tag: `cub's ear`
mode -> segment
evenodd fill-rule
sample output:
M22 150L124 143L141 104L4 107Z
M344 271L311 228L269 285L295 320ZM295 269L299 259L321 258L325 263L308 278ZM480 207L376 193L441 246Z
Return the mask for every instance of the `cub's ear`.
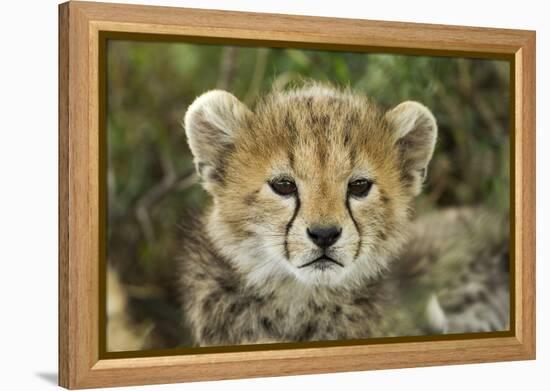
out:
M197 171L202 178L206 189L211 191L215 185L223 184L225 172L226 159L233 149L236 135L246 126L247 118L253 115L251 111L233 95L225 91L219 90L212 90L196 98L187 110L184 120L184 125L188 141L194 160Z
M386 113L386 118L389 124L396 136L396 145L399 149L401 154L402 170L402 178L407 181L414 195L420 194L422 183L426 176L428 164L432 157L437 137L437 126L435 118L428 108L417 102L407 101L400 104Z

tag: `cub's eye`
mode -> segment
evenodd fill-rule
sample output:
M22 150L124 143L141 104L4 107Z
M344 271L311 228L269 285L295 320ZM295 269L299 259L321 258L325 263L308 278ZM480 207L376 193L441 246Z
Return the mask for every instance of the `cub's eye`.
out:
M277 179L270 182L269 183L270 186L274 192L278 194L283 196L287 196L295 193L297 190L296 184L292 181L287 179Z
M348 194L349 194L355 197L363 197L367 196L373 184L373 182L369 180L365 179L358 179L348 184Z

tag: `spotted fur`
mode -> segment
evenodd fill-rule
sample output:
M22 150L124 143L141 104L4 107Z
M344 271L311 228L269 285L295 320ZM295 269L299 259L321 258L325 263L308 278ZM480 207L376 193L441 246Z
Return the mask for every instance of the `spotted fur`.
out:
M198 172L214 203L205 214L188 222L181 265L181 282L184 314L198 345L227 345L249 343L366 338L380 333L380 308L391 294L387 293L381 278L392 259L399 256L411 227L409 219L412 200L420 191L435 145L437 130L435 119L427 108L416 102L405 102L386 112L362 95L314 84L296 90L272 93L259 102L253 111L225 91L210 91L199 97L188 109L185 119L185 128ZM316 226L335 226L342 232L334 244L327 248L321 248L313 242L308 230ZM356 197L349 192L350 183L361 178L373 184L366 197ZM281 180L292 181L296 187L296 192L284 196L276 193L270 183ZM320 268L315 260L325 256L337 262L324 262Z

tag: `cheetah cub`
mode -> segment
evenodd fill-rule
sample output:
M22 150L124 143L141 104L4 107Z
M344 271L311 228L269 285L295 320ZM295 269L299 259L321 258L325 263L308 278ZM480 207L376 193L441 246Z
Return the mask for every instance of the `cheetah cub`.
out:
M428 108L417 102L407 101L386 112L369 99L351 92L315 84L285 92L274 92L262 99L253 111L228 92L215 90L198 97L187 111L184 122L189 145L204 187L214 202L202 217L189 218L183 243L184 249L180 265L183 313L198 346L366 338L379 335L387 293L381 281L392 260L403 254L410 223L412 201L420 192L437 139L437 122Z

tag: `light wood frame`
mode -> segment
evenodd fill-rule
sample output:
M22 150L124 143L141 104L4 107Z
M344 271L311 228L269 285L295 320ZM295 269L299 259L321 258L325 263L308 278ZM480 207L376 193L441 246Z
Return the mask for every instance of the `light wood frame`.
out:
M316 373L527 359L535 359L535 32L527 31L312 17L80 2L70 2L59 5L59 326L59 384L68 388L81 388ZM103 223L99 212L102 165L100 155L100 94L98 65L100 35L103 31L156 34L161 36L214 37L230 39L271 41L296 45L343 45L386 52L484 57L503 56L510 59L513 84L513 165L514 171L512 217L515 221L512 247L514 256L512 293L514 298L512 331L502 337L279 349L196 354L173 356L100 359L98 322L100 318L98 300L101 283L99 261L101 249L100 228Z

